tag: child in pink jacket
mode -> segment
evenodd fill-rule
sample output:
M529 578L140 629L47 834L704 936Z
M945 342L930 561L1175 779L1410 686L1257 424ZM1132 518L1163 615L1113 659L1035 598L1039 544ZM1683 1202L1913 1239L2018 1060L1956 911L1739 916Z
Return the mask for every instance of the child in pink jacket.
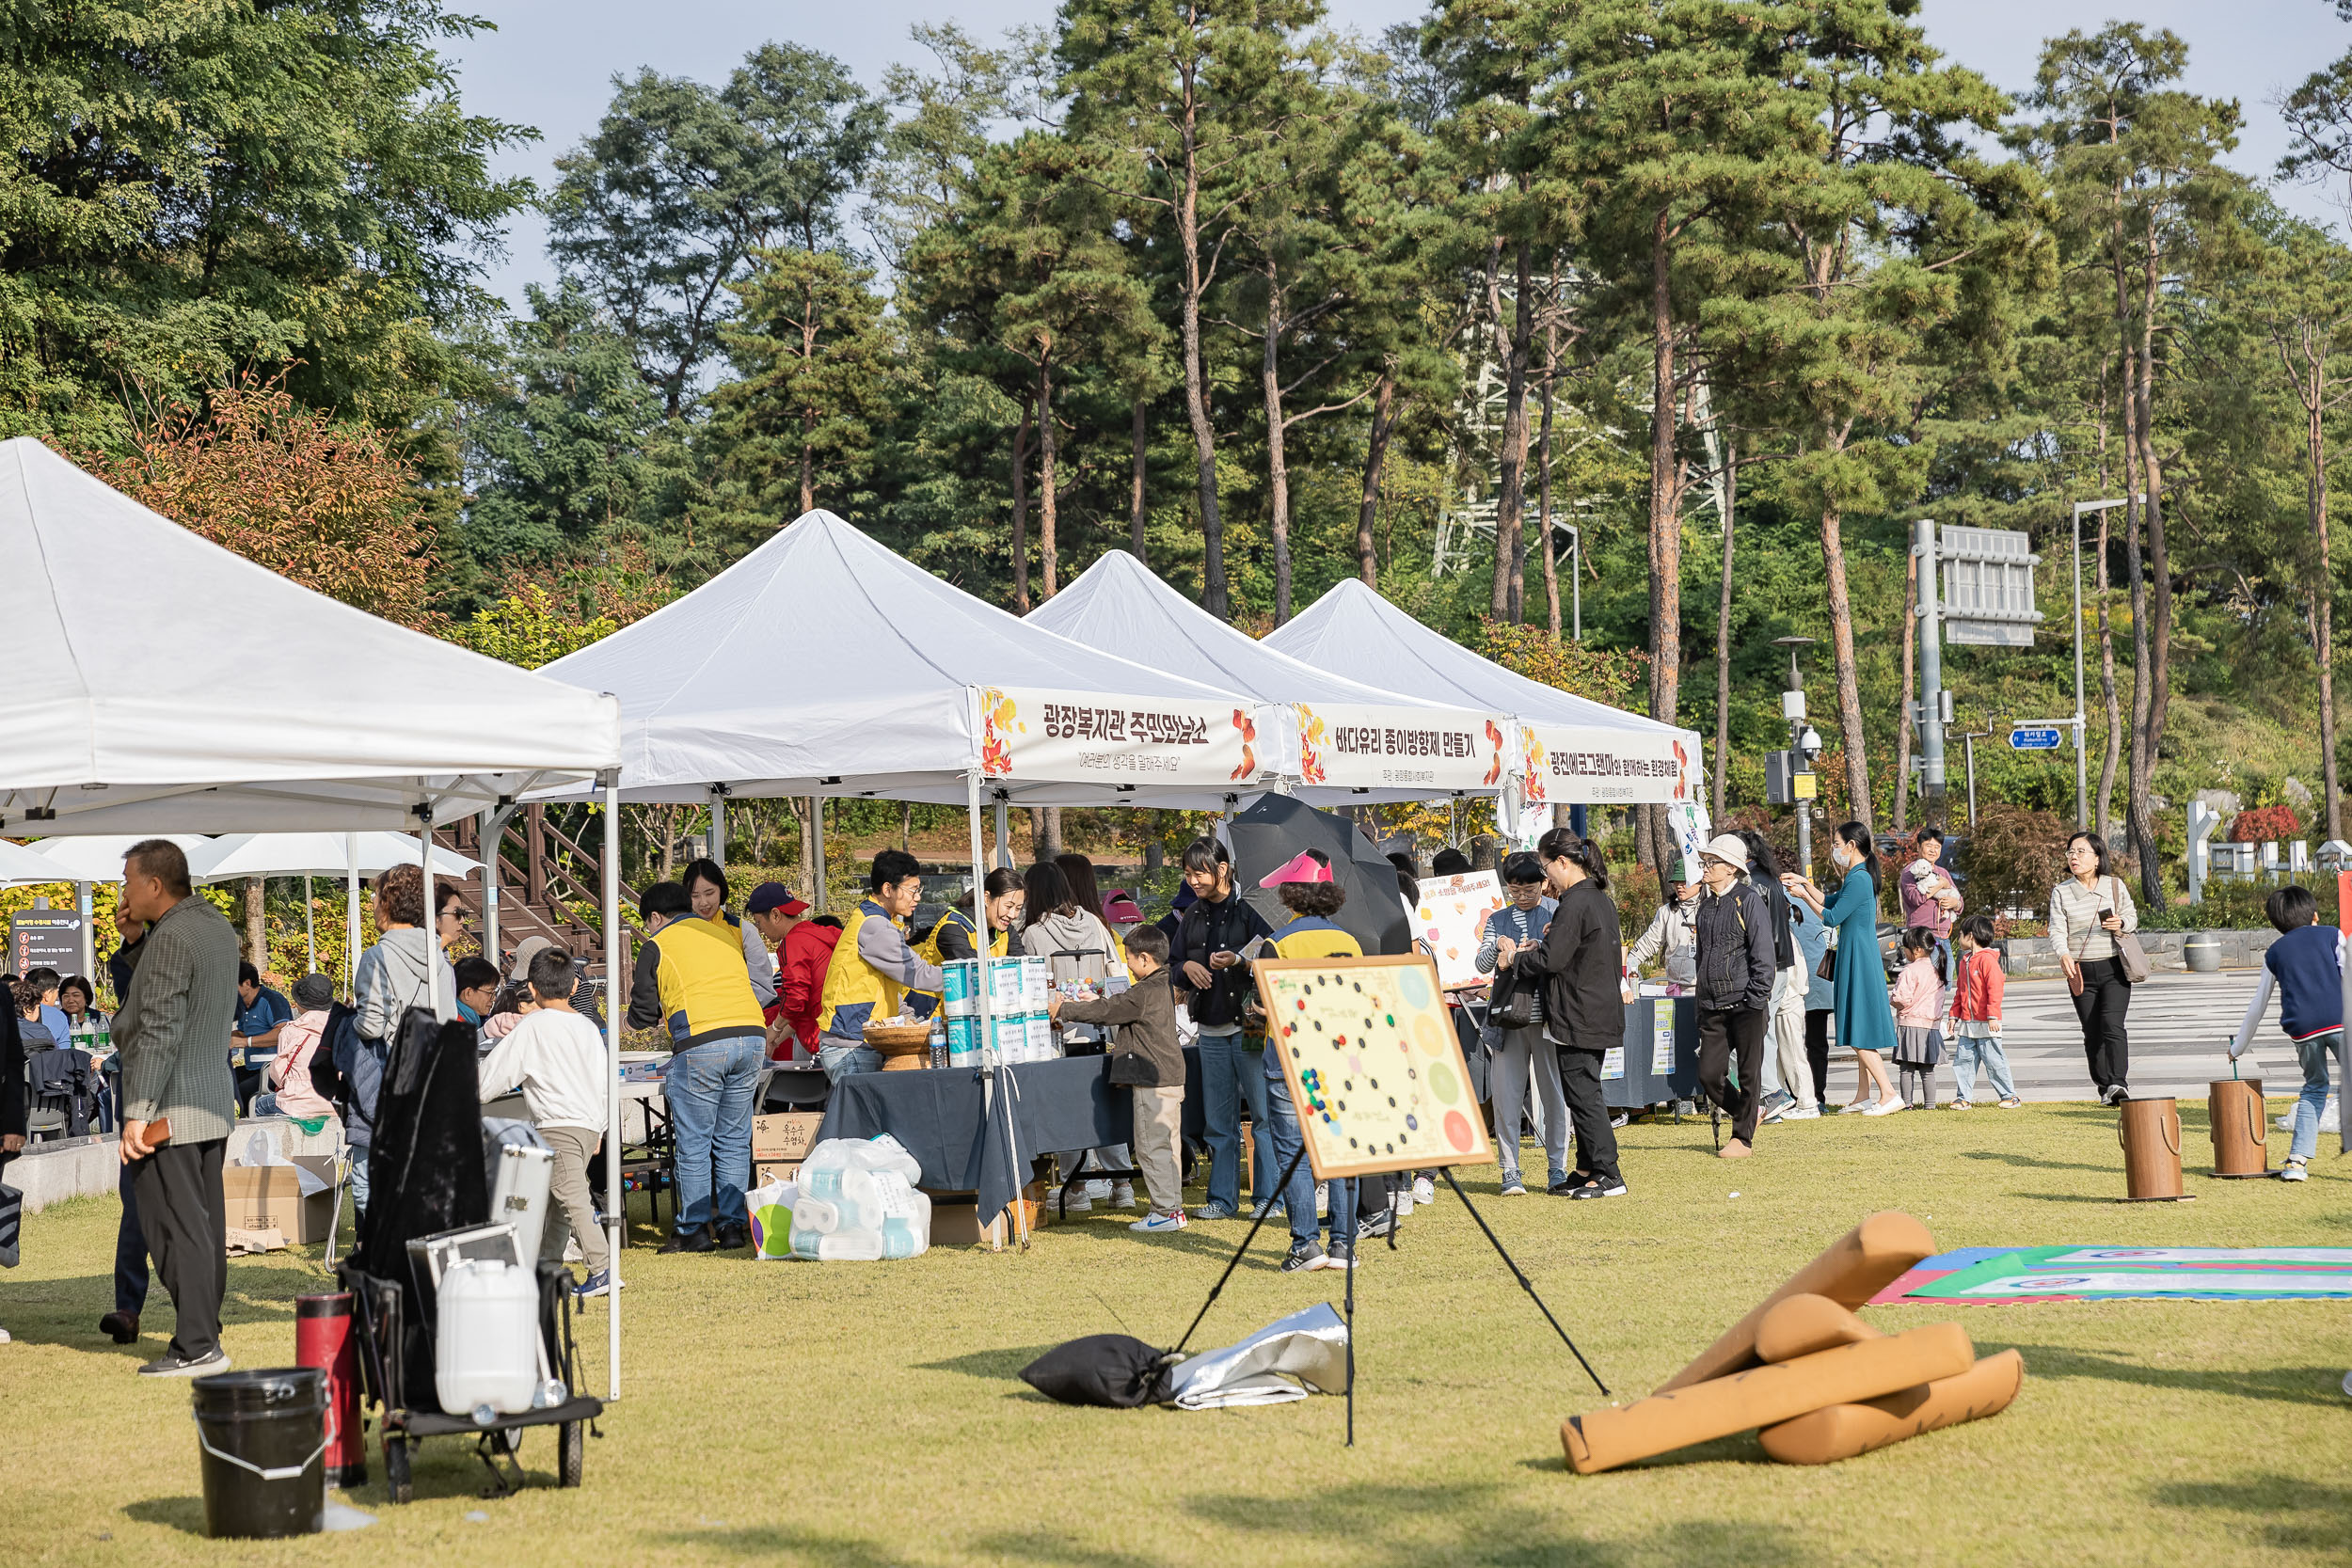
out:
M1932 958L1939 942L1932 928L1916 927L1905 930L1900 941L1903 963L1891 992L1898 1039L1893 1062L1900 1073L1902 1098L1907 1109L1934 1109L1933 1070L1941 1056L1941 1036L1938 1026L1943 981Z

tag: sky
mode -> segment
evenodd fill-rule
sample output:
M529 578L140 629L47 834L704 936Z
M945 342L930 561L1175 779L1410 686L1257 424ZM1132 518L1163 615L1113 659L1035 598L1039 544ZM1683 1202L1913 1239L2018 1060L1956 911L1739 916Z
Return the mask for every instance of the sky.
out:
M893 61L922 59L907 32L918 21L954 21L978 35L1052 20L1054 0L856 0L852 4L737 0L667 0L650 10L638 0L474 0L471 8L498 28L450 45L469 111L538 128L543 139L506 153L498 169L552 185L552 159L592 133L610 96L612 77L646 67L717 84L750 50L770 40L786 40L836 55L872 87ZM2012 94L2027 87L2042 39L2075 28L2092 30L2118 17L2171 29L2189 44L2188 90L2239 99L2247 126L2233 163L2246 172L2267 177L2283 150L2284 135L2271 101L2352 46L2352 28L2338 20L2328 0L1927 0L1923 12L1931 40L1953 59L1974 67ZM507 259L490 268L490 287L518 307L525 284L551 279L536 215L526 215L510 230ZM1372 34L1424 13L1424 0L1328 0L1334 24ZM2317 220L2339 215L2319 191L2299 186L2280 193L2289 206Z

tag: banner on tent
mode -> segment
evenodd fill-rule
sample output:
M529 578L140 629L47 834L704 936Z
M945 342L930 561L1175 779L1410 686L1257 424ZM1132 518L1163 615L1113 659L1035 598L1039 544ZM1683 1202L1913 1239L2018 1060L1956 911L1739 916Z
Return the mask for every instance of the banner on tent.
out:
M1672 732L1630 731L1597 726L1523 725L1528 805L1669 803L1692 800L1694 756L1679 736Z
M1505 731L1492 719L1475 724L1466 720L1451 721L1425 708L1295 704L1298 734L1297 776L1303 784L1345 788L1424 788L1435 794L1492 788L1505 772Z
M1150 784L1253 784L1262 771L1254 710L1184 699L1130 699L1104 693L992 687L976 689L983 776L1041 781Z

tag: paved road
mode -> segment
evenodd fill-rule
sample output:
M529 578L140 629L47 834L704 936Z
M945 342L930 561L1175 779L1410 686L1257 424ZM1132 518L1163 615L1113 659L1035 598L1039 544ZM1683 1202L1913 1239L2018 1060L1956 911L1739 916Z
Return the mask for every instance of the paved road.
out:
M2134 990L2129 1015L2131 1085L2136 1095L2203 1101L2210 1080L2229 1075L2226 1047L2259 983L2260 971L2247 969L2202 974L2160 973ZM2010 980L2006 987L2004 1039L2021 1097L2028 1101L2089 1100L2092 1095L2071 995L2064 980ZM2279 1030L2275 996L2253 1046L2239 1065L2242 1075L2263 1079L2266 1096L2292 1095L2303 1082L2293 1050ZM1835 1103L1852 1098L1856 1069L1847 1055L1831 1063L1831 1097ZM1936 1073L1939 1101L1953 1097L1949 1059Z

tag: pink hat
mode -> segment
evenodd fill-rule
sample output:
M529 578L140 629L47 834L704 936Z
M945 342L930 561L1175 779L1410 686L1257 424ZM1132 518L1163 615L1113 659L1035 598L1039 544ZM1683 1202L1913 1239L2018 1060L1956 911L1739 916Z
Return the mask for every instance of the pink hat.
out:
M1333 881L1329 862L1316 851L1310 849L1302 851L1262 879L1258 885L1263 889L1270 889L1285 883L1296 882L1318 883Z
M1126 889L1113 888L1104 896L1104 915L1106 921L1115 924L1141 924L1144 918L1141 910Z

